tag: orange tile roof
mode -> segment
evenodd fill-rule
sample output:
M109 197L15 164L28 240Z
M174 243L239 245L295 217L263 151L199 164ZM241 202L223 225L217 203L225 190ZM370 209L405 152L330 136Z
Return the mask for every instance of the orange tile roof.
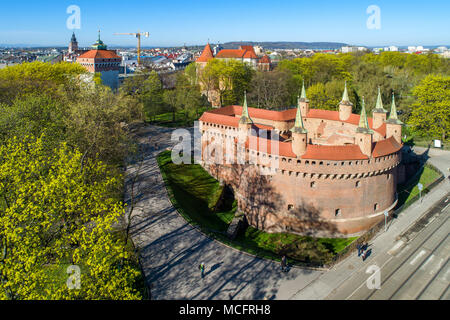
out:
M98 59L122 59L121 57L117 55L114 51L110 50L91 50L79 56L77 59L88 58L93 59L91 58Z
M210 44L208 43L205 47L201 55L196 61L197 62L207 62L212 59L214 58L214 57Z
M222 49L216 56L216 58L243 58L245 53L246 53L246 50L234 49Z
M245 147L251 150L260 151L265 152L272 155L275 151L274 144L276 141L269 140L254 136L249 136L246 142ZM278 149L278 155L288 157L296 157L292 150L292 146L291 142L279 142ZM260 147L263 146L263 148Z
M314 145L307 145L306 153L302 157L302 159L328 160L336 161L347 160L362 160L369 158L361 152L359 146L355 145L336 146Z
M256 118L277 121L290 121L295 120L296 114L296 110L295 108L282 111L278 111L263 109L248 107L250 118ZM307 118L314 118L337 121L341 121L339 118L339 112L335 111L316 109L310 109L307 115ZM241 116L243 107L234 105L212 110L206 112L217 114L221 114L231 116ZM384 123L378 129L373 129L373 119L369 117L368 118L369 127L383 136L386 136L386 124ZM343 122L352 124L358 126L360 116L352 113L349 118Z
M334 111L318 109L310 109L307 115L307 118L315 118L328 120L339 121L355 125L359 125L360 116L352 113L347 120L343 121L339 119L339 111ZM376 129L373 128L373 120L371 117L367 117L369 126L371 129L376 131L385 137L386 131L386 125L385 123L380 127Z
M395 153L399 151L402 147L402 145L397 142L394 137L390 137L389 139L379 141L375 143L375 146L373 150L373 157L380 157Z
M205 112L199 119L200 121L205 122L222 125L230 126L234 127L238 127L239 123L239 118L235 117L231 117L227 115L218 114L209 112Z
M258 63L263 64L270 64L271 62L270 58L266 55L264 55L259 61Z
M257 55L256 54L253 49L251 50L246 50L245 55L244 53L244 58L254 59L258 59Z

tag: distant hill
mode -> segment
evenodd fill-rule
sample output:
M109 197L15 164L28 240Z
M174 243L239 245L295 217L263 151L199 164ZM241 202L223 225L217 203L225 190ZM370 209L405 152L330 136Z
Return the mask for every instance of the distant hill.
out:
M344 43L328 42L309 42L311 43L305 42L229 42L221 45L225 49L237 49L240 45L244 45L261 46L266 49L339 49L344 46L348 45Z

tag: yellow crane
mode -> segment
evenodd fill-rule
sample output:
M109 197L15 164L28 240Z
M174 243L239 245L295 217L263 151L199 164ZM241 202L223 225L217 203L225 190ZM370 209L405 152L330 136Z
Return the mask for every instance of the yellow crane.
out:
M137 54L138 65L140 65L141 59L141 37L145 37L148 38L149 36L149 32L144 32L142 33L138 31L137 33L116 33L113 35L131 35L137 38L138 39Z

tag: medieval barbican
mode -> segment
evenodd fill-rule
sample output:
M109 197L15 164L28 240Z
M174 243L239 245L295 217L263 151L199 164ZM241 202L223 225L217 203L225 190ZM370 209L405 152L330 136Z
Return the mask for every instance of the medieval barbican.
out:
M310 109L304 86L296 108L283 111L266 110L248 107L245 99L243 106L229 106L205 112L199 120L199 128L202 135L202 165L210 174L233 190L238 203L238 211L242 212L250 225L267 232L285 232L322 237L346 237L359 235L384 219L385 212L392 212L397 202L396 186L405 180L404 168L401 164L402 124L398 118L393 94L390 115L388 119L379 92L372 118L367 117L363 99L361 115L353 114L346 86L338 111ZM242 151L241 161L229 161L238 154Z

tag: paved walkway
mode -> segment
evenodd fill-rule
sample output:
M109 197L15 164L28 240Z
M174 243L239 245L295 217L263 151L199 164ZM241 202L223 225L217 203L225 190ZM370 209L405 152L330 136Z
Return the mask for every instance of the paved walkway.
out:
M250 256L228 247L205 236L187 223L175 210L168 199L164 183L155 158L158 153L172 145L170 141L171 129L148 126L141 134L140 143L143 150L143 159L127 167L127 190L126 201L130 200L132 181L138 171L138 178L134 185L136 204L132 217L132 237L135 244L140 250L140 258L146 279L151 288L151 298L168 300L177 299L216 299L229 300L231 295L234 299L287 299L323 273L319 271L294 268L283 274L279 269L279 264ZM205 278L201 278L198 265L203 262L206 266ZM152 147L157 140L160 148L155 151Z
M328 296L357 270L365 267L361 260L353 256L339 264L327 272L293 268L287 273L282 273L279 269L279 264L250 256L228 247L205 236L187 223L176 211L170 203L156 160L156 155L164 149L173 146L170 136L173 129L149 126L139 133L143 158L127 167L126 199L129 203L133 189L135 204L132 216L132 239L140 251L140 259L147 282L151 288L151 298L168 300L179 299L243 299L322 299ZM397 236L423 214L431 204L439 200L450 189L447 181L425 197L423 202L414 204L389 226L389 232L379 235L373 242L373 258L379 253L392 247ZM203 262L206 266L205 278L201 278L198 265ZM443 161L436 165L440 169L447 162ZM152 147L157 140L159 145L157 151Z
M424 197L422 201L417 201L402 213L388 225L388 232L379 233L370 243L372 251L371 256L364 262L355 254L335 266L329 271L317 278L306 287L300 290L289 299L332 299L338 296L339 289L344 286L346 281L356 274L365 273L368 266L374 264L382 267L387 252L393 250L397 245L398 241L398 237L411 227L415 222L419 218L450 192L450 184L448 179L445 180ZM428 152L429 157L428 161L448 175L447 169L450 164L450 152L439 152L441 153ZM415 151L418 155L426 152L425 148L416 148ZM366 279L371 275L368 273ZM365 281L360 284L364 285Z

